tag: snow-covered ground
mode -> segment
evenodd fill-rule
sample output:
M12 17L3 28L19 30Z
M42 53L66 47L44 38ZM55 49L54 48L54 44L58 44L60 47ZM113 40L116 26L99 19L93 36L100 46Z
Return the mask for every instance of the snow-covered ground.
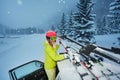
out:
M95 36L95 38L97 42L96 44L99 46L105 47L111 49L111 46L115 47L120 48L120 40L119 42L117 38L119 37L120 39L120 34L113 34L111 35L103 35Z
M37 60L44 61L44 60L43 43L45 39L45 35L43 34L39 35L41 34L36 34L32 35L25 35L21 36L19 35L16 37L9 38L11 37L4 38L0 38L0 80L10 80L8 72L9 70L14 68L20 65L33 60ZM120 37L120 34L114 34L114 35L98 36L96 36L97 44L97 45L102 46L109 48L114 45L112 44L114 43L117 41L117 37ZM63 47L62 49L61 46L59 51L62 50L63 52Z
M18 36L18 38L0 38L0 44L1 42L0 47L0 80L10 80L8 72L9 70L18 66L27 62L34 60L38 60L43 61L44 59L43 45L44 39L44 37L45 39L44 34L42 35L30 35Z

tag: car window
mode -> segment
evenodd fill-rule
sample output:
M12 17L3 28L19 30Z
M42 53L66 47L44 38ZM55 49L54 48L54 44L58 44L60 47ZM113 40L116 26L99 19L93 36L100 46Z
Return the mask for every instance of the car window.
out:
M43 68L43 63L41 63L37 61L29 63L28 63L13 70L12 73L13 74L16 76L13 76L17 78L15 79L19 79L33 72L42 68Z

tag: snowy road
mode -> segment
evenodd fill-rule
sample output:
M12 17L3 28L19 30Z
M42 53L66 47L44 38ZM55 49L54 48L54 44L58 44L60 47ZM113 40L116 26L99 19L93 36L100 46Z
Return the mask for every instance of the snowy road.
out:
M44 57L43 48L44 47L40 45L43 45L44 37L44 35L32 35L28 36L23 36L19 38L12 39L11 42L11 43L8 43L6 47L5 44L1 44L5 47L3 48L1 45L0 48L1 48L0 53L0 80L10 80L8 72L9 70L18 66L27 62L34 60L39 60L43 61ZM14 44L15 45L11 44L13 42L14 39Z
M0 37L0 80L10 80L8 72L9 70L14 68L27 62L34 60L38 60L43 61L44 59L43 44L44 38L45 40L45 36L44 34L40 35L39 35L33 34L35 35L28 35L20 36L19 34L17 38L5 38L1 39ZM109 48L112 44L105 43L110 41L108 39L111 39L109 38L110 37L106 38L106 36L103 36L103 38L100 36L98 37L97 38L97 44L98 44L102 45L106 47L109 46ZM120 70L118 70L120 65L116 65L116 63L112 63L110 60L106 60L105 65L109 68L113 69L113 72L115 69L115 72L120 72ZM112 41L110 40L111 43L113 43L119 35L118 33L116 36L112 36L116 38L111 38L114 40ZM71 46L77 48L77 46L72 44L68 42L69 46ZM64 51L63 47L60 47L59 52L61 51L65 52ZM103 39L107 39L104 41L103 40Z

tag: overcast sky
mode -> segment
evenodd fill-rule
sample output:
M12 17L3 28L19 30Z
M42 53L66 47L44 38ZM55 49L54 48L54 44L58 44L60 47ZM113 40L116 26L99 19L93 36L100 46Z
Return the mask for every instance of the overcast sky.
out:
M57 27L56 25L60 22L63 11L66 15L67 14L72 10L73 12L74 10L77 11L76 5L79 0L0 0L0 24L2 24L8 26L12 28L27 27L35 26L38 27L47 28L52 26L53 24L56 28ZM109 4L112 3L110 2L115 0L113 0L92 0L95 4L93 10L96 15L95 19L99 18L103 18L101 17L108 14Z
M51 25L55 25L58 21L60 21L61 16L63 12L67 13L71 11L73 9L77 7L75 6L77 1L80 1L78 0L0 0L0 24L3 24L10 27L15 28L22 27L37 26L48 27L50 26L51 28Z

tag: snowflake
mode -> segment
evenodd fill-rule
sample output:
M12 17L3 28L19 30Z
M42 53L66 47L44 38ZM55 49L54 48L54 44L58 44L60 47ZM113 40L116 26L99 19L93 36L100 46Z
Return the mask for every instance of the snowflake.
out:
M66 3L65 0L60 0L57 2L62 3L66 4L64 3Z
M10 12L9 10L7 13L8 15L12 13Z
M22 5L23 4L22 0L17 0L18 5Z

